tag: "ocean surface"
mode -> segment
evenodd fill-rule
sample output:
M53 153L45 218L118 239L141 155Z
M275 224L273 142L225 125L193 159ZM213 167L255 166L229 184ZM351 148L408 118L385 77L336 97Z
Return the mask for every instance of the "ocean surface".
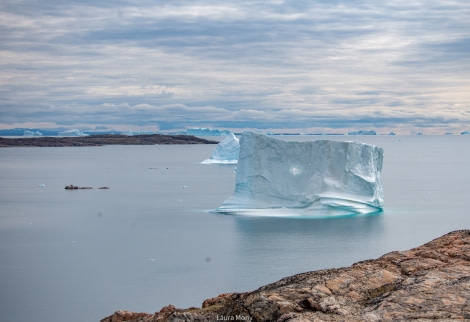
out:
M469 198L470 194L470 136L313 136L303 137L285 136L286 140L312 140L316 139L353 140L375 144L384 148L383 180L385 200L385 210L378 215L327 219L276 218L223 215L212 212L234 191L235 165L200 164L209 157L216 145L177 145L38 148L0 148L0 321L97 321L119 309L135 311L154 312L169 304L179 307L200 306L203 300L226 292L251 290L289 275L318 269L348 266L358 261L378 257L393 250L405 250L422 244L453 230L470 228ZM71 185L95 187L89 190L64 190L65 185ZM96 189L107 185L108 190Z

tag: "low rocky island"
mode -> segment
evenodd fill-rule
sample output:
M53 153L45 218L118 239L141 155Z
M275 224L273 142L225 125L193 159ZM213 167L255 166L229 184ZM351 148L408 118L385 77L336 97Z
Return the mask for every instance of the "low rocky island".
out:
M423 321L438 320L445 321L470 319L470 230L461 230L452 232L414 249L388 253L377 259L362 261L345 268L319 270L295 275L262 287L252 292L223 294L203 302L201 308L178 309L171 305L163 308L158 313L136 313L119 310L101 322L115 322L198 321L367 321Z
M137 135L130 136L124 135L104 134L106 135L72 136L74 137L28 137L10 138L0 137L0 147L28 146L47 147L85 146L119 145L145 145L168 144L215 144L219 143L216 141L204 139L190 135L167 135L159 134Z

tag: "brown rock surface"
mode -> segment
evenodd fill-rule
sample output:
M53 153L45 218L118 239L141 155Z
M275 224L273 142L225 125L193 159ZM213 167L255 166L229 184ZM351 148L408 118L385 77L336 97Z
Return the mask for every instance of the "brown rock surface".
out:
M119 311L101 321L103 322L126 321L143 322L166 321L215 321L219 320L252 321L421 321L439 320L445 321L470 319L470 230L461 230L452 232L419 247L406 251L391 252L377 259L359 262L347 268L328 269L295 275L262 287L252 292L223 294L203 302L202 308L178 309L171 305L154 314Z

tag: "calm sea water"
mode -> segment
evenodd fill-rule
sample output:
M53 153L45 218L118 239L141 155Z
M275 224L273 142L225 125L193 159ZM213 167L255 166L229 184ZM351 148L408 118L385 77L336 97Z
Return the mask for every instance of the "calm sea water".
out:
M353 139L378 145L385 149L383 176L386 209L380 215L329 219L309 219L250 217L223 215L212 213L234 191L234 165L207 165L199 163L211 155L215 145L134 146L77 147L69 148L1 148L0 156L0 321L97 321L119 309L153 312L170 303L179 307L200 306L203 300L225 292L250 290L292 274L324 268L348 266L358 261L377 257L390 251L409 249L453 230L470 228L468 201L470 193L470 136L365 136L361 137L328 137L335 140ZM64 187L70 184L95 187L91 190L67 191ZM286 137L286 139L315 139L320 137ZM110 190L97 190L102 186L108 186Z

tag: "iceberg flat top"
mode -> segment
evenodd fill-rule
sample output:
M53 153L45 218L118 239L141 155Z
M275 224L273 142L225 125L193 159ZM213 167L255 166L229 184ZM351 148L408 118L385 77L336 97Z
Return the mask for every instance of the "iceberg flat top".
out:
M240 141L240 148L234 194L215 210L222 213L238 213L280 215L284 213L317 216L323 216L378 212L383 206L384 201L381 174L383 158L383 149L376 146L353 141L344 142L324 140L301 142L285 141L252 132L243 132Z

